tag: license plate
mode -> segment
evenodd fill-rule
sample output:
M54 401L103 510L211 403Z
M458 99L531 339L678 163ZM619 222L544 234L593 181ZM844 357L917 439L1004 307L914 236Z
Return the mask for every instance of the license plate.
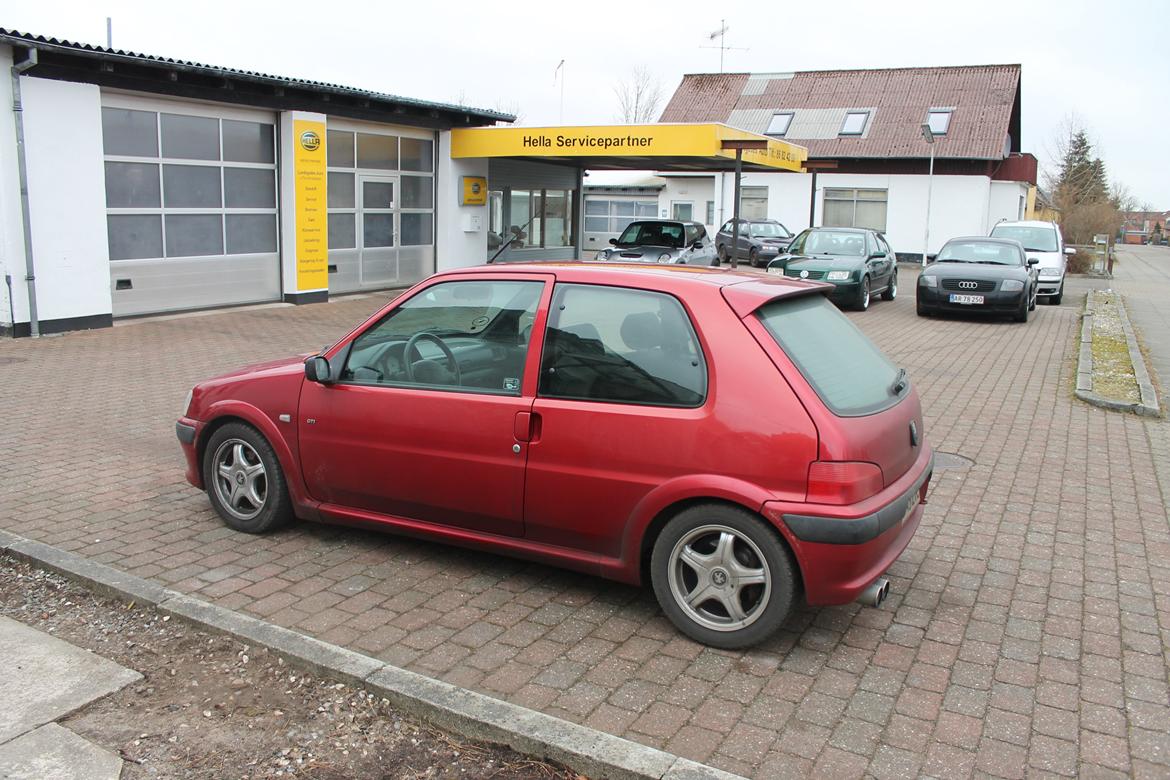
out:
M921 498L921 488L920 488L914 492L909 502L906 510L900 523L904 523L912 514L919 503Z
M769 267L766 271L770 274L784 276L784 268L775 268Z
M949 303L966 304L983 304L985 301L985 297L980 295L950 294L949 299Z

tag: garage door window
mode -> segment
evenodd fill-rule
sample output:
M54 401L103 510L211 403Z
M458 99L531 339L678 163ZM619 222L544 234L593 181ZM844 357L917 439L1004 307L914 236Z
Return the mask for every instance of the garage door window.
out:
M110 260L149 259L267 253L277 252L277 214L275 129L273 124L195 115L104 107L102 117Z

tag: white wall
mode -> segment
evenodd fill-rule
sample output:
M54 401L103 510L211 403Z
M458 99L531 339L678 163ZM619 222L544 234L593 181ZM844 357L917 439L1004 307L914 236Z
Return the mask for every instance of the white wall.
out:
M1004 220L1013 221L1024 219L1026 210L1029 185L1025 183L1005 181L992 181L990 185L990 192L987 222L987 233L992 229L997 222ZM1021 208L1021 197L1023 199Z
M438 159L435 184L436 190L435 217L436 271L481 265L487 260L487 236L489 217L487 206L461 206L462 176L479 176L488 178L488 158L451 159L451 132L440 132ZM478 230L470 230L469 219L475 216L479 217Z
M1010 213L1014 214L1018 208L1018 195L1026 192L1026 185L1012 182L993 182L986 176L934 175L932 184L929 253L936 253L947 239L964 235L986 235L1007 202L1012 201ZM887 218L885 234L896 252L904 254L921 254L923 250L928 183L928 176L911 174L866 174L822 173L817 176L814 224L821 225L823 218L824 190L828 188L861 188L887 190ZM809 207L811 174L769 173L743 174L743 186L769 186L768 214L794 232L809 227ZM733 175L723 175L722 219L731 218ZM992 198L992 184L996 185L996 196Z
M98 86L34 78L22 77L21 84L24 107L24 128L39 320L45 321L112 313L107 233L100 94ZM12 124L9 110L1 122Z
M12 64L12 51L10 47L0 45L0 324L11 325L13 321L12 311L15 307L15 321L28 322L28 314L25 275L22 218L17 162L15 128L11 110L13 101L9 74ZM4 275L11 275L14 301L10 301Z
M659 196L659 218L673 219L672 202L690 202L692 206L692 217L694 221L705 222L706 218L707 201L715 201L715 176L711 175L691 177L664 175L665 185ZM707 224L708 231L712 232L717 228L716 224Z

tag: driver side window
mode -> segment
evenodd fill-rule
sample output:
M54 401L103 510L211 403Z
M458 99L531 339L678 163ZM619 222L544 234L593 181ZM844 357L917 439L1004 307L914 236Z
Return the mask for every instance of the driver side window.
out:
M419 386L436 389L520 395L529 337L544 286L542 281L454 281L432 285L393 309L385 317L354 340L340 378L343 383L368 385Z

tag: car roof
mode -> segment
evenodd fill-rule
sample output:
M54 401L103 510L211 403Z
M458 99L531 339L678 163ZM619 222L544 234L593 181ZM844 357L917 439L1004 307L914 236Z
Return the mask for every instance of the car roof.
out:
M812 282L756 271L671 264L621 263L585 261L548 261L484 265L446 270L432 277L475 275L554 274L559 282L599 284L633 287L685 296L690 291L718 288L741 318L770 300L811 293L831 288L827 283Z
M694 221L667 219L649 218L651 219L639 219L631 221L629 224L670 224L693 225L701 224Z
M947 244L955 242L971 242L992 243L1017 245L1023 248L1022 243L1016 239L1002 237L980 236L963 236L948 239Z
M1031 227L1052 228L1056 227L1055 223L1050 221L1032 220L1023 220L1021 221L1002 221L993 226L993 230L997 227Z
M868 228L845 227L826 226L815 226L806 229L810 231L823 231L846 232L859 233L863 234L868 233L876 233L879 232Z

